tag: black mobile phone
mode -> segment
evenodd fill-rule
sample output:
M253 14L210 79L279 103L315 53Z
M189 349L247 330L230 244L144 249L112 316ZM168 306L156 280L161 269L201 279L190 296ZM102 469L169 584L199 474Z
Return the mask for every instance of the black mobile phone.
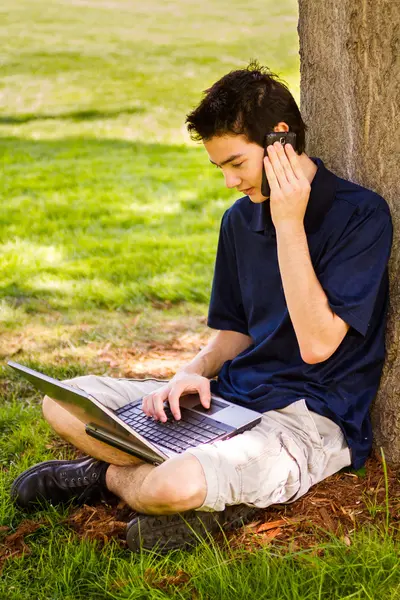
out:
M264 158L267 154L267 147L274 144L274 142L279 141L283 146L289 142L296 151L296 133L288 131L290 132L274 132L267 134L265 139L265 143ZM261 191L262 195L266 198L270 196L270 188L266 174L265 167L263 163L262 174L262 180Z

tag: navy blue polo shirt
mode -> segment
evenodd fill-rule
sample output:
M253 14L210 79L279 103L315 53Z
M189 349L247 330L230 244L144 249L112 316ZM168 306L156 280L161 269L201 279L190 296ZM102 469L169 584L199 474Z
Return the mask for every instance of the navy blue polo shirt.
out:
M317 364L308 364L303 361L284 295L277 255L277 243L268 200L260 204L253 204L248 196L240 198L224 213L221 224L208 317L208 326L215 329L236 331L250 336L254 342L235 358L225 362L216 380L211 381L211 391L232 402L262 412L282 408L301 398L305 399L309 409L331 419L341 427L351 451L353 468L361 468L371 450L372 438L369 408L378 388L385 356L385 328L388 303L388 274L387 267L392 241L392 224L388 204L377 193L339 177L327 169L321 159L310 157L318 168L313 180L304 222L311 259L317 277L327 296L332 311L351 325L343 341L331 357Z

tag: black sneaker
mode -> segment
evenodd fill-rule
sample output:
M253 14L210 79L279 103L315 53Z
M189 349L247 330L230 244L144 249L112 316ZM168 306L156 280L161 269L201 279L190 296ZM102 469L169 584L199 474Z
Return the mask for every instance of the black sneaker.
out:
M52 460L43 462L33 466L22 473L14 480L11 489L11 498L22 508L27 509L36 507L44 501L54 504L71 502L80 505L96 502L102 499L107 500L115 496L106 488L105 475L109 464L90 457L85 457L75 460Z
M127 524L127 542L130 549L138 553L141 549L150 550L156 549L159 553L165 553L174 549L187 549L192 548L201 542L202 538L207 538L207 534L214 534L222 530L230 531L252 521L261 510L257 508L242 504L226 507L224 511L214 512L197 511L193 510L178 514L158 516L139 514Z

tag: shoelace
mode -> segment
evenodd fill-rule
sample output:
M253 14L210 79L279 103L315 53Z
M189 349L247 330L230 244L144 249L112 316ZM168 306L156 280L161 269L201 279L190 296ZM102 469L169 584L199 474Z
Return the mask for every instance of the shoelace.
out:
M67 487L81 487L90 484L89 478L87 476L74 478L75 477L69 478L66 476L68 472L62 472L60 475ZM94 472L89 476L93 481L90 483L92 484L96 482L98 478L98 473Z
M79 477L67 477L67 472L65 471L60 473L60 477L61 477L65 485L69 488L80 488L84 486L86 487L81 493L77 495L76 500L77 502L82 504L93 496L93 492L101 499L106 499L106 493L97 486L99 476L97 472L92 472L89 476Z
M85 487L80 494L76 496L76 502L79 504L83 504L94 497L97 500L103 500L107 502L115 496L105 486L99 485L99 473L94 471L89 476L67 478L67 472L60 473L60 476L64 481L67 487L72 488L78 488Z

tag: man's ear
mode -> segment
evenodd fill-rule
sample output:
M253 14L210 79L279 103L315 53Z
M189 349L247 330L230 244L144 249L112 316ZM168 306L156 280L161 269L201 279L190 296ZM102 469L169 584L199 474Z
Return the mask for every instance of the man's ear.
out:
M274 132L288 132L289 130L289 126L284 122L279 122L274 128Z

